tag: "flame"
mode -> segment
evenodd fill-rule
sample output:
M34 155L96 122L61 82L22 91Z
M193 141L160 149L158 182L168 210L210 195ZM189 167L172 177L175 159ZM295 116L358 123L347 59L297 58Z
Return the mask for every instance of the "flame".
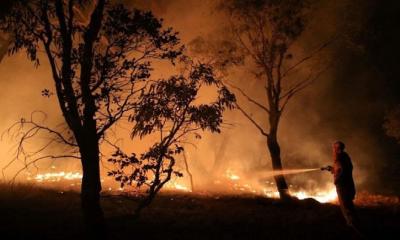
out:
M166 191L167 190L178 191L188 192L192 192L191 188L182 183L178 183L175 179L175 181L168 182L165 186Z
M238 175L234 174L232 170L228 169L226 172L226 177L227 177L231 180L239 180L240 178Z
M331 189L326 190L318 191L314 194L307 193L306 191L302 191L292 192L291 194L301 200L304 199L308 198L312 198L322 203L334 202L337 200L337 196L336 189L333 187L329 188Z
M174 183L173 185L174 189L183 191L187 192L191 192L191 191L187 186L180 184Z
M62 171L58 172L50 172L37 174L32 176L33 175L28 174L27 181L34 181L38 183L64 183L67 181L74 183L67 183L72 187L78 184L75 182L81 182L83 175L79 172L69 172ZM183 184L182 183L178 183L174 181L167 184L165 187L168 190L174 190L188 192L192 192L190 188ZM106 188L109 192L114 191L124 192L126 189L119 187L110 186ZM105 179L101 179L101 182L107 185L111 182L109 181L105 181ZM56 169L52 165L51 169Z
M252 185L248 183L242 183L238 181L242 179L237 173L235 173L229 168L224 175L228 180L232 181L232 185L234 190L244 192L256 194L260 194L269 198L279 198L279 193L276 189L274 182L266 181L264 183L261 187L256 184ZM322 203L335 202L337 199L337 194L334 185L330 185L325 189L319 189L316 191L298 190L294 190L292 185L291 187L290 194L295 197L301 200L309 198L315 199L317 201Z
M37 182L59 182L63 180L70 181L77 180L81 180L82 178L82 174L79 172L68 172L60 171L62 172L58 172L38 174L32 177L28 177L27 180L33 180Z
M229 182L219 180L215 180L215 184L219 185L223 183L231 187L233 191L245 193L256 194L272 198L279 198L279 193L276 189L275 185L273 181L263 181L263 186L258 183L252 184L245 182L243 178L232 170L228 169L223 176ZM303 199L312 198L322 203L335 202L337 198L336 190L333 184L325 189L318 189L317 191L297 190L291 185L290 194L295 197L301 200ZM69 172L61 171L59 172L52 172L37 174L33 176L28 176L27 180L32 181L32 180L39 183L49 183L69 181L81 181L83 175L79 172ZM165 185L165 189L170 190L188 192L192 192L191 188L180 182L172 181ZM117 191L124 192L125 188L114 188L108 187L108 191ZM68 184L71 186L75 186L76 182ZM102 179L103 183L106 180ZM52 167L53 170L56 167Z
M267 189L263 189L263 191L264 195L268 197L269 198L279 198L279 192L275 190Z

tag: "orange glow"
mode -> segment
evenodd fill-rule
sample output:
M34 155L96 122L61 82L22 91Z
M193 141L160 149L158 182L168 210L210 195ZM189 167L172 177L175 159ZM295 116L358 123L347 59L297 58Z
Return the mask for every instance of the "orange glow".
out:
M222 185L225 189L230 189L227 193L245 193L265 196L269 198L279 198L279 193L276 189L275 185L273 181L263 181L263 184L247 182L245 179L231 169L228 169L223 175L223 179L213 182L218 185ZM75 186L77 182L70 183L72 181L81 181L83 175L79 172L69 172L62 171L58 172L52 172L37 174L33 176L29 176L27 180L39 183L55 183L53 182L65 183L69 182L69 186ZM334 185L331 185L324 189L318 189L313 191L303 190L298 190L290 189L290 194L295 197L301 200L309 198L315 199L317 201L323 203L334 202L338 199ZM168 191L178 191L192 193L191 188L185 184L175 179L166 184L164 189ZM130 190L118 187L115 187L115 183L111 180L107 180L102 179L101 182L111 186L104 188L110 191L126 192Z
M304 199L308 198L312 198L322 203L335 202L337 199L337 194L334 186L331 187L331 188L324 190L318 191L314 194L306 193L308 192L304 191L291 192L291 194L301 200Z
M225 172L225 177L230 180L234 190L237 191L255 194L259 194L271 198L279 198L279 193L276 189L274 182L270 181L265 181L263 185L246 183L242 181L239 182L240 179L243 179L236 173L229 169ZM318 189L313 191L303 190L298 190L290 189L290 194L295 197L301 200L309 198L315 199L317 201L323 203L334 203L337 199L337 195L336 190L334 185L330 185L324 189Z
M226 172L226 175L229 179L234 180L239 180L240 178L238 175L234 174L232 170L228 169Z
M48 173L38 174L32 177L28 177L27 180L33 180L37 182L59 182L64 180L68 181L75 180L81 180L82 178L82 174L79 172L66 172L62 171L60 172Z
M190 188L182 184L174 183L167 185L166 188L169 189L181 191L188 192L192 192Z

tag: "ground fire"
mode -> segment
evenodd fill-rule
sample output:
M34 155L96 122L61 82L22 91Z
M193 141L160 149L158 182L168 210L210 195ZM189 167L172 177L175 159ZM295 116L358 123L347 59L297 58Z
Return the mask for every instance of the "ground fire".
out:
M184 182L185 179L176 178L166 185L165 190L168 191L181 191L196 194L214 194L218 193L209 189L215 188L219 189L223 183L224 191L219 191L219 193L226 194L251 194L273 198L279 198L279 194L277 191L272 179L270 181L265 180L264 184L251 185L251 180L247 181L238 175L233 170L228 169L220 179L214 181L215 186L209 186L199 190L199 192L193 192ZM69 172L59 171L61 172L51 171L53 172L42 173L28 176L27 181L34 182L39 186L52 187L52 184L57 183L56 187L66 190L78 190L78 186L81 184L82 174L78 172ZM337 199L336 191L333 185L325 189L301 190L296 190L298 187L291 185L290 194L302 200L304 199L311 198L323 203L335 203ZM114 181L109 178L102 178L102 182L105 190L111 192L117 191L129 193L129 188L124 189L117 187ZM286 174L292 174L309 171L313 171L316 169L307 169L303 170L297 169L295 170L286 170ZM282 174L282 172L274 173L271 171L269 175L276 174Z
M396 27L400 21L400 1L356 0L53 0L1 0L0 5L0 146L0 239L116 239L200 239L392 239L400 234L400 78L400 32Z

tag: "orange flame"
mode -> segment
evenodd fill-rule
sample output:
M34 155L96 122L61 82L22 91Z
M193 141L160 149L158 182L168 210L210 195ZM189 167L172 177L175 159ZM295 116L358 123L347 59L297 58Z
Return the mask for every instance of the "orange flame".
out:
M274 182L265 180L263 185L257 184L251 184L245 181L241 176L230 169L228 169L223 176L229 182L224 181L224 183L231 185L234 191L237 191L243 193L257 194L272 198L279 198L279 193L276 189ZM338 199L334 185L331 185L324 189L318 189L317 191L297 190L290 189L290 194L301 200L303 199L312 198L322 203L334 202ZM67 172L61 171L59 172L52 172L37 174L33 176L29 176L26 180L42 183L47 183L67 181L81 181L83 175L79 172ZM182 183L175 180L168 183L165 187L166 190L182 191L190 193L192 192L191 188ZM115 188L107 187L108 191L125 191L125 188ZM216 180L214 184L221 184L221 180ZM70 186L76 186L73 182ZM104 178L100 181L104 182Z

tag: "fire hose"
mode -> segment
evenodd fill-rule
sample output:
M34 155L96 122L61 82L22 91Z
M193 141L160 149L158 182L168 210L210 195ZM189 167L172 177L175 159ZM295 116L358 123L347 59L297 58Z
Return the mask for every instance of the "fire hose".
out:
M332 172L333 171L333 167L328 165L329 166L323 167L321 167L320 170L323 171L327 171Z

